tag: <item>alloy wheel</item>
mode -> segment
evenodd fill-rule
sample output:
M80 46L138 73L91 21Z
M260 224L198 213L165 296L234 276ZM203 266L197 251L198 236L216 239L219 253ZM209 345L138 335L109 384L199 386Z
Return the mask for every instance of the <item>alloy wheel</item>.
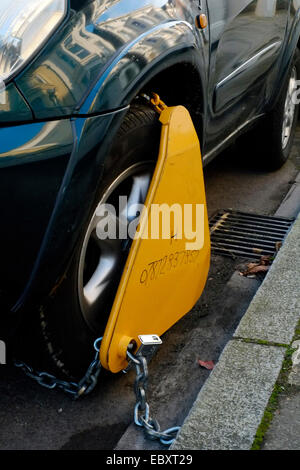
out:
M95 333L99 332L106 322L130 247L130 239L111 238L103 239L99 238L99 223L104 216L99 214L99 205L110 204L116 209L105 213L106 220L110 219L111 225L116 227L117 236L121 224L127 224L137 217L136 204L144 204L151 179L153 164L149 163L139 163L132 166L119 175L106 191L99 202L92 216L84 238L80 256L78 274L78 296L82 314L87 324ZM127 196L127 207L123 214L119 212L119 196Z
M287 92L284 111L283 125L282 130L282 145L283 151L287 147L292 131L294 122L296 107L294 96L295 90L296 92L297 72L295 65L292 70Z

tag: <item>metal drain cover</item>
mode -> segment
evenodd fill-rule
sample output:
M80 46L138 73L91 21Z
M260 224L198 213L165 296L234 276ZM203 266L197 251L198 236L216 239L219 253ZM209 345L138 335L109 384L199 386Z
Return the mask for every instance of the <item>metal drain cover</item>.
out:
M282 243L294 220L278 217L273 217L251 214L230 210L222 210L213 216L210 221L210 228L212 253L228 256L249 258L259 260L263 255L270 256L275 254L277 250L277 244Z

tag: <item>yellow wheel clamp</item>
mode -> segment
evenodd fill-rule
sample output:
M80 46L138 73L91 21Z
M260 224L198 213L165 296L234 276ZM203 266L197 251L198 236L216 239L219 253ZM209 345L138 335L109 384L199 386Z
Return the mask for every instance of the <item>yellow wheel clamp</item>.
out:
M195 305L205 287L210 261L210 240L202 162L199 141L189 113L183 106L166 107L156 94L152 102L159 113L162 126L159 156L140 220L136 235L133 241L108 321L101 345L100 358L102 365L113 373L119 372L128 366L127 349L130 344L134 346L132 353L137 351L141 344L138 335L161 335L180 319Z

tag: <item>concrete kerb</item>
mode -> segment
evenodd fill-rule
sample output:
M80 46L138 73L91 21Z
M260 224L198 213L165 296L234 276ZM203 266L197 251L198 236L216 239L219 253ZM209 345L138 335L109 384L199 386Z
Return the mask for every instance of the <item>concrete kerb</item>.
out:
M300 256L300 216L298 216L263 283L250 304L231 341L226 346L216 366L202 388L171 449L178 450L250 450L254 439L283 363L287 346L291 343L300 315Z

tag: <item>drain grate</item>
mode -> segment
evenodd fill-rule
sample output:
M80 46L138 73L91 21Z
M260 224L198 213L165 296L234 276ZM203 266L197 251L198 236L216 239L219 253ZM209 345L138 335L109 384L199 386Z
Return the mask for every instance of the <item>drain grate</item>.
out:
M282 243L294 220L278 217L273 217L251 214L230 210L222 210L212 217L210 221L211 246L213 253L228 256L249 258L259 260L263 255L271 256L276 253L278 244Z

